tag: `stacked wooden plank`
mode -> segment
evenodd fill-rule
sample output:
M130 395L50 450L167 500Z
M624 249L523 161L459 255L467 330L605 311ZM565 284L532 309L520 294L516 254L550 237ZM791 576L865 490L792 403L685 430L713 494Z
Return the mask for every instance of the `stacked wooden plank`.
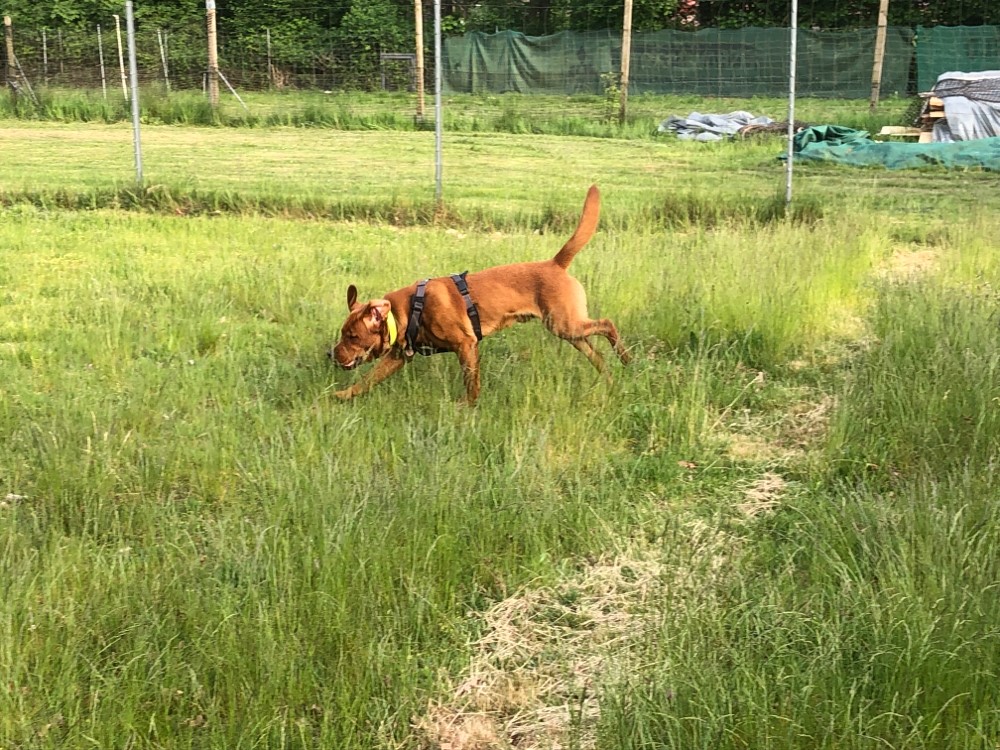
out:
M933 141L933 132L934 124L941 118L945 117L944 103L942 99L932 94L921 94L924 98L924 102L919 119L920 135L918 143L927 143Z

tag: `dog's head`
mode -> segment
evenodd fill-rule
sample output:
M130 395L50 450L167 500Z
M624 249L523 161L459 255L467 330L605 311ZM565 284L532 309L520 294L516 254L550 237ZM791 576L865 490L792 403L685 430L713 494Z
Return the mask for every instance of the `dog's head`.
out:
M363 303L357 302L357 288L353 285L349 285L347 295L349 314L341 330L340 339L328 353L331 360L344 369L351 369L377 358L385 353L387 337L386 332L386 321L391 309L389 301L385 299L376 299Z

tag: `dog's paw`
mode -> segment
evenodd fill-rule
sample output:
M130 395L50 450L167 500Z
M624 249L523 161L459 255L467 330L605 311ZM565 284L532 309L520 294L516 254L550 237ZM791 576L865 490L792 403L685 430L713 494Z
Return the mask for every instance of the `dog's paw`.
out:
M353 390L350 388L334 392L335 397L343 401L350 400L354 395Z

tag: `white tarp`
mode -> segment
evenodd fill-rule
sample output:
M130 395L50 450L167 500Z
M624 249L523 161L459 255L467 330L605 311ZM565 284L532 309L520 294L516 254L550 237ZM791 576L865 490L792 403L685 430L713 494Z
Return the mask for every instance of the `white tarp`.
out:
M943 101L945 116L934 123L933 140L937 142L948 142L963 141L1000 136L1000 71L983 71L974 73L950 72L939 75L932 94Z
M734 136L744 127L750 125L769 125L774 121L765 116L756 117L751 113L743 111L734 111L727 114L705 114L693 112L686 117L672 115L659 124L658 132L674 132L680 140L715 141Z

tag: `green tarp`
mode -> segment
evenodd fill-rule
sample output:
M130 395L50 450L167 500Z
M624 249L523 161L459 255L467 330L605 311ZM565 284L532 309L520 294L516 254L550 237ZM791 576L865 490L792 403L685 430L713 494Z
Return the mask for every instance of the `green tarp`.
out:
M951 168L978 168L991 171L1000 171L1000 137L948 143L925 143L875 142L870 139L867 132L839 126L826 125L803 129L793 137L794 160L827 162L858 166L879 166L890 169L904 169L935 166Z
M562 32L549 36L531 37L509 30L490 35L477 32L443 40L443 82L447 93L509 92L557 94L603 93L608 85L616 82L621 62L621 32L607 30L592 32ZM633 33L630 82L631 93L678 93L742 97L757 95L779 96L788 92L790 32L779 28L746 28L742 29L709 29L692 32L669 30ZM870 92L875 29L860 31L836 32L799 31L798 41L797 90L803 96L866 98ZM906 93L913 54L913 31L905 27L889 27L881 86L883 94Z

